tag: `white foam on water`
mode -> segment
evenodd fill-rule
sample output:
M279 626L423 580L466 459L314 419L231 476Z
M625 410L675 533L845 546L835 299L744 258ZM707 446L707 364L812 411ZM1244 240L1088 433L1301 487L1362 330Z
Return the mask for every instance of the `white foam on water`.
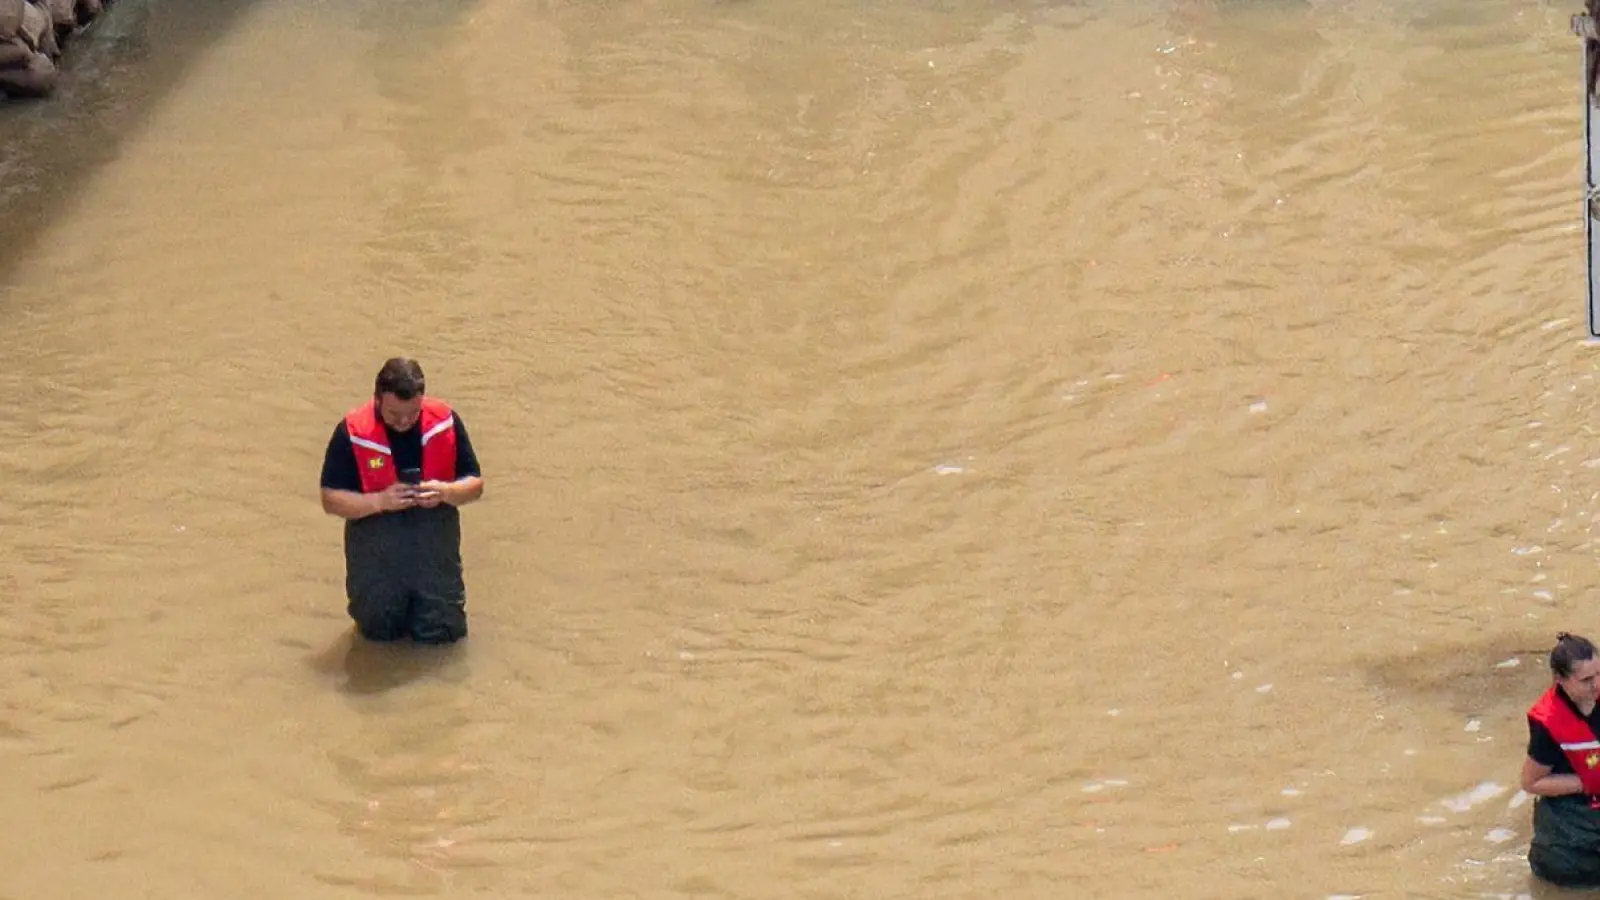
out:
M1231 833L1236 833L1253 830L1260 827L1254 824L1230 824L1227 830Z
M1494 828L1485 835L1485 840L1494 844L1504 843L1512 840L1516 837L1516 833L1512 830L1507 828Z
M934 468L935 473L942 475L959 474L965 471L962 467L953 465L941 464Z
M1275 818L1266 822L1264 826L1266 830L1272 831L1288 829L1292 822L1287 818Z
M1256 688L1256 692L1262 694L1269 693L1273 688L1273 684L1269 683L1261 685Z
M1474 733L1480 730L1481 726L1481 721L1473 719L1467 722L1464 729L1467 732Z
M1417 821L1421 824L1432 825L1442 824L1447 821L1445 818L1436 816L1420 816Z
M1348 830L1340 841L1341 846L1348 846L1363 842L1367 840L1373 836L1373 830L1363 827L1355 827Z
M1296 788L1288 787L1281 790L1281 795L1289 797L1298 796L1303 792Z
M1520 658L1513 657L1496 664L1495 668L1504 669L1516 667L1520 665Z
M1516 809L1524 805L1531 800L1531 795L1524 791L1519 789L1513 796L1508 803L1508 809Z
M1440 802L1445 808L1458 813L1465 812L1478 805L1501 795L1507 791L1505 787L1493 782L1483 782L1465 793L1444 799Z

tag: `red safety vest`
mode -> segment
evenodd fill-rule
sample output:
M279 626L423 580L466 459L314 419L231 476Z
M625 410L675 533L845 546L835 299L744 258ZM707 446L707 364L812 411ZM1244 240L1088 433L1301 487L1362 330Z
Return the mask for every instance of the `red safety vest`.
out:
M1584 792L1590 796L1591 805L1600 808L1600 742L1585 719L1579 716L1568 701L1559 693L1553 684L1528 711L1528 716L1546 728L1559 745L1581 782Z
M395 482L397 477L385 427L373 401L352 409L345 415L345 422L360 476L363 492L372 493L383 491ZM456 440L452 410L444 401L423 397L419 426L422 430L422 479L426 481L455 481Z

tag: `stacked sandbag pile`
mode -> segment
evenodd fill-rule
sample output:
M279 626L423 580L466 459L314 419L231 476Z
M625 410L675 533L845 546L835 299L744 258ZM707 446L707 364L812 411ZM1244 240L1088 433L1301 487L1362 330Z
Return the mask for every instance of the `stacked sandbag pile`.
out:
M100 16L106 0L0 0L0 94L16 97L41 97L51 93L57 78L57 65L64 43L74 33Z

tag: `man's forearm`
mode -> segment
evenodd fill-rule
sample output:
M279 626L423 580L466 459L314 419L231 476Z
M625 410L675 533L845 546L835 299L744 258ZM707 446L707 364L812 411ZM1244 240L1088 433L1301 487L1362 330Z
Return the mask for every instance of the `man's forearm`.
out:
M380 511L377 501L377 495L335 489L323 488L321 494L323 508L326 513L350 520L364 518Z
M447 482L442 492L444 501L454 506L459 507L475 501L481 497L483 489L483 479L478 476L469 476L452 482Z

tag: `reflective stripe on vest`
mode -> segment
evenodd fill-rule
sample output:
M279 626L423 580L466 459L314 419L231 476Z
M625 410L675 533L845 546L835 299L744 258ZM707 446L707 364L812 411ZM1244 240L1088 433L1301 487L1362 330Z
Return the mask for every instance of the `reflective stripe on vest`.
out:
M388 489L397 479L386 429L373 401L351 409L345 416L346 427L360 477L363 493L373 493ZM422 479L429 481L455 481L456 446L453 411L447 403L424 396L420 417L422 453Z

